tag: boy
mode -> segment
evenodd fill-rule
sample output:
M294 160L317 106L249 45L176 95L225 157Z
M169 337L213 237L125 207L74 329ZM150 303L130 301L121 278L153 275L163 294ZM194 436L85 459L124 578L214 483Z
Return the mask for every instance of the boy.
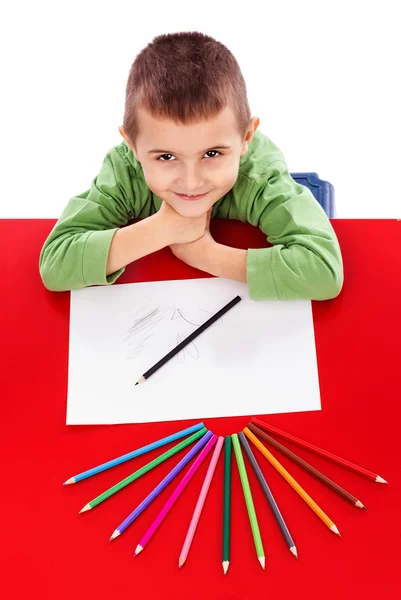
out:
M251 116L247 99L246 86L236 59L224 45L199 31L159 35L139 53L131 68L127 85L123 126L118 129L125 140L107 153L99 174L92 182L90 189L72 198L45 243L40 256L40 272L45 286L53 291L70 290L92 285L114 283L129 263L167 246L179 259L210 274L246 282L252 299L328 299L339 295L343 282L343 265L337 238L326 215L309 190L292 179L280 150L263 134L258 131L259 119ZM209 230L210 217L236 219L261 227L272 248L242 250L225 246L214 241ZM129 225L130 220L140 217L140 222Z

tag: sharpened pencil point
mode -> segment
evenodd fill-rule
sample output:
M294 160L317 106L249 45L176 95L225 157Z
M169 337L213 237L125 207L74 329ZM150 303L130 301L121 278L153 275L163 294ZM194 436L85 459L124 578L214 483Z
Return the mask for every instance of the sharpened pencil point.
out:
M225 561L222 564L224 573L226 576L229 566L229 561Z
M136 381L135 386L138 385L138 381L137 383Z
M111 541L120 535L120 532L117 528L113 533L109 539L109 541Z
M389 483L381 477L379 476L376 477L376 482L386 484Z
M75 483L75 478L73 477L69 479L64 482L63 485L69 485Z
M262 557L258 557L258 559L263 569L265 569L265 558L264 556Z
M363 509L367 510L366 509L362 503L358 500L357 501L355 504L355 506L359 508Z
M367 510L368 509L364 506L363 505L363 510Z
M332 530L333 532L341 537L341 535L337 527L333 524L330 528L331 532Z
M184 559L180 557L179 560L179 568L181 568L185 562L185 559Z
M92 509L92 508L89 503L85 505L79 512L79 514L87 511Z
M134 553L134 556L138 555L143 549L143 547L138 544Z
M291 546L293 547L290 547L290 550L293 555L298 559L298 555L297 550L295 546Z

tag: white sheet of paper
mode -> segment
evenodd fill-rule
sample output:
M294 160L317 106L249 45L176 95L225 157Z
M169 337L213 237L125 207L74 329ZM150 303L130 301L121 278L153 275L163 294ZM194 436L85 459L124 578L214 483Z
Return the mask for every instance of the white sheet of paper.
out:
M221 278L209 278L93 287L71 291L67 424L103 424L162 421L319 410L321 406L311 305L310 301L251 301L246 284ZM183 339L237 295L241 295L241 301L142 384L134 386L139 377Z

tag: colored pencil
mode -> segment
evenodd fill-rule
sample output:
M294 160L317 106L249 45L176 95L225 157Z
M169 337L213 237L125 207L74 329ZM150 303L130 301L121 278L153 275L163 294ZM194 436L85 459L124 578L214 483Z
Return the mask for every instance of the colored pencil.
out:
M90 510L120 490L169 458L190 444L206 434L207 429L203 428L153 460L136 471L92 500L81 509L80 513Z
M295 444L305 448L316 454L323 456L325 458L374 481L380 483L388 483L382 477L368 470L348 461L329 452L301 439L294 436L266 423L258 418L253 417L250 421L262 429L277 435Z
M224 574L226 574L229 567L230 555L230 527L231 481L231 469L232 443L231 436L226 436L225 441L224 468L224 494L223 517L223 537L222 560Z
M144 548L165 518L196 472L216 442L217 440L217 436L213 435L201 453L194 462L171 496L138 544L134 553L134 556L138 555Z
M66 485L72 484L120 464L150 451L158 448L171 442L191 434L205 427L203 423L199 423L193 426L175 433L124 455L109 461L72 477L63 483Z
M154 489L115 530L110 538L110 541L119 536L143 511L167 486L175 477L210 439L213 434L209 430L188 453L183 458Z
M355 497L315 468L270 436L258 427L250 423L248 427L256 436L266 441L271 445L279 450L283 454L287 456L297 464L310 473L335 492L341 497L355 506L366 510L366 507Z
M211 325L232 308L241 300L241 296L237 296L193 332L189 335L179 344L158 361L158 362L143 374L135 384L136 385L144 382L167 362L177 354Z
M286 524L283 518L273 495L268 485L260 468L245 436L241 431L238 435L242 446L252 466L266 498L289 549L294 556L298 558L297 550L294 542Z
M244 462L240 445L237 434L231 435L238 468L249 519L253 536L257 556L263 569L265 569L265 555L261 537L256 513Z
M332 521L295 480L284 468L279 462L247 427L243 430L246 435L260 451L265 457L276 469L301 497L306 503L325 524L330 530L339 535L340 535L336 526Z
M210 462L199 496L184 542L179 558L179 567L182 567L186 560L191 546L192 542L199 520L211 483L216 467L224 440L224 437L219 437L216 443L215 449Z

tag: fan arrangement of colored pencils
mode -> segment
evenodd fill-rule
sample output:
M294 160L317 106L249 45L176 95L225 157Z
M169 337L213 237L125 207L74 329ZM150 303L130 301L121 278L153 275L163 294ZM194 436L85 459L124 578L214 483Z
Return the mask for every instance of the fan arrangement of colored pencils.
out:
M362 502L275 439L269 433L293 443L378 483L388 483L378 475L266 423L254 417L242 432L225 437L215 435L200 423L83 472L67 480L64 485L73 484L174 441L183 440L86 504L80 512L91 510L114 494L178 452L196 442L180 461L143 501L116 528L110 537L110 541L121 535L146 508L194 458L193 462L184 475L157 516L136 546L134 556L138 555L146 546L207 457L212 452L205 478L179 555L178 563L181 568L187 559L205 501L224 445L224 479L222 545L222 566L226 575L230 562L230 543L231 467L233 447L239 473L257 557L263 569L265 568L265 553L244 459L244 452L254 472L287 546L294 556L298 557L296 546L252 449L251 444L281 475L331 531L340 536L339 529L266 447L265 442L292 460L319 480L346 501L358 508L366 509Z

